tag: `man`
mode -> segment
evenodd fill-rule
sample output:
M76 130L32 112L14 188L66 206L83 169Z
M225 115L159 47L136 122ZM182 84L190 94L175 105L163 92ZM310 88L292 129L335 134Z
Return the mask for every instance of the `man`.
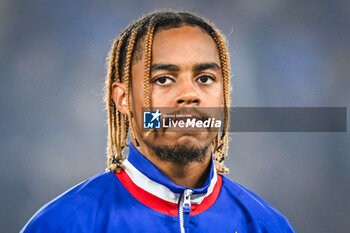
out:
M108 159L107 170L74 187L39 210L21 232L294 232L289 223L284 216L255 194L220 174L228 172L222 163L227 154L228 138L228 109L230 105L229 59L224 38L215 27L201 18L187 12L158 12L146 16L127 27L114 42L109 59L109 69L106 81L106 101L108 113L109 132L107 149ZM174 130L163 128L159 130L145 130L143 123L145 110L153 110L164 107L173 109L167 113L190 113L194 119L205 120L212 115L206 112L205 108L224 109L222 132L190 129ZM159 117L160 112L153 113L154 120ZM129 148L128 159L125 158L126 148ZM127 144L128 134L131 140ZM218 109L214 114L221 114Z

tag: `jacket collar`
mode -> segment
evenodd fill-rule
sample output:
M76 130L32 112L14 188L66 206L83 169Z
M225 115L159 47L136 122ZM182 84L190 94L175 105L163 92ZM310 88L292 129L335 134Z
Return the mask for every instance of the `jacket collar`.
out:
M180 186L174 183L168 178L157 168L144 156L134 147L132 143L130 143L129 154L128 160L131 165L148 178L152 180L157 183L166 187L175 193L183 193L185 189L189 189L188 187ZM210 166L211 166L210 170L210 174L202 188L195 189L191 188L193 190L193 194L203 194L207 193L211 183L213 182L215 183L217 178L216 175L214 164L211 159Z
M192 215L203 211L211 206L215 201L220 191L222 182L221 176L217 174L212 158L210 164L210 173L202 188L190 188L178 185L174 183L168 178L144 156L137 150L131 142L129 144L129 154L128 159L123 162L125 169L120 173L116 175L123 184L126 189L137 199L146 205L161 212L171 215L177 215L177 206L182 195L186 189L191 189L193 193L191 198L192 210L199 209L190 215ZM156 209L159 205L163 207Z

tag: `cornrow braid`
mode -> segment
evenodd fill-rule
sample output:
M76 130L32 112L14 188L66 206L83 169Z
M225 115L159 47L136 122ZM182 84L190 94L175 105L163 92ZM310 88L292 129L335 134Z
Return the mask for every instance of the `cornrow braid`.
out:
M144 72L144 110L151 110L151 106L150 85L151 68L152 60L152 48L154 32L155 26L154 28L153 21L154 17L153 16L150 20L150 24L147 30L145 37L145 46L144 57L145 57L144 61L145 65ZM149 135L155 131L154 129L151 129L144 133L143 137L144 141Z
M121 131L119 125L121 125L124 123L125 119L126 116L122 116L122 114L118 111L117 110L113 100L113 113L114 119L112 128L113 128L112 132L117 135L114 138L112 134L111 137L110 135L112 141L114 139L114 144L116 148L116 156L115 154L111 154L112 158L112 161L116 162L122 159L122 151L121 149L123 145L122 140L122 134L124 133L122 129ZM118 64L120 55L120 49L126 35L126 33L122 34L119 41L120 41L115 49L115 59L114 59L115 75L114 80L118 80L121 81L121 77L119 75L119 66L115 65L116 64ZM117 163L112 163L114 167L115 166L119 168L121 167L121 165Z
M150 77L151 73L150 72L151 68L152 48L153 36L154 30L154 26L152 25L148 28L145 38L146 36L145 43L145 60L144 87L144 92L145 108L149 108L151 107L150 98Z
M217 142L218 144L216 148L216 156L215 160L217 163L217 168L219 172L226 173L228 172L228 168L223 166L223 162L228 152L228 138L229 118L230 96L230 82L229 61L229 57L225 41L222 35L218 31L214 29L212 36L218 47L220 56L222 73L223 79L224 103L224 118L223 133L220 140Z
M144 72L144 108L151 108L150 71L152 60L152 51L153 37L158 30L163 29L179 28L184 25L195 26L199 27L205 31L212 37L216 44L218 49L222 71L224 99L224 118L223 131L221 137L218 133L212 144L215 165L218 172L226 173L228 170L223 164L224 160L227 155L228 145L229 112L230 102L230 82L229 57L224 36L218 31L214 25L199 17L187 12L156 12L145 16L128 26L115 41L109 54L109 59L108 72L105 83L105 100L108 113L108 132L107 155L107 166L106 171L119 172L122 167L122 162L124 158L123 153L124 148L128 146L127 140L130 129L130 136L135 139L136 146L139 146L132 120L134 116L130 106L130 95L132 88L131 66L133 61L139 60L141 56L143 48L145 61ZM126 83L126 97L128 109L126 114L122 114L117 108L112 98L112 84L116 81ZM151 134L155 130L151 130L141 135L144 138ZM144 41L144 47L140 44Z
M133 116L131 111L130 108L130 83L131 63L131 59L133 50L135 43L136 36L138 32L138 31L136 28L131 34L127 48L126 61L125 67L124 70L124 80L126 84L126 91L125 96L128 108L128 113L127 113L129 121L129 125L131 129L131 135L135 140L137 144L138 144L137 140L135 136L135 133L133 125L132 120L131 120Z
M119 68L115 66L115 61L119 54L118 52L120 48L120 42L124 39L122 34L113 44L111 52L110 51L109 68L108 73L105 85L106 90L105 102L107 103L108 119L108 124L109 128L108 133L107 156L108 160L107 161L108 165L111 164L115 153L114 150L115 147L118 152L119 147L119 143L118 137L113 137L116 133L117 125L119 124L120 120L120 115L118 111L116 115L116 107L112 99L111 92L111 88L112 80L114 80L114 75L116 75L116 70ZM112 169L115 170L116 168Z

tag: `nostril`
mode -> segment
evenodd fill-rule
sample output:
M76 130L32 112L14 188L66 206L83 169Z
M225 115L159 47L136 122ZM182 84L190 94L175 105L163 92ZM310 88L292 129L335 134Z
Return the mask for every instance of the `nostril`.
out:
M191 101L194 103L198 103L199 102L197 98L196 100Z
M185 101L181 99L181 100L176 101L179 103L183 103Z

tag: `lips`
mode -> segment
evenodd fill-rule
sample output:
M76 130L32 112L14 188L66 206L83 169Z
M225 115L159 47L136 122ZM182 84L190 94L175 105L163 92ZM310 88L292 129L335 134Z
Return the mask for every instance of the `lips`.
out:
M169 118L175 121L182 120L192 119L201 120L203 121L208 119L205 114L202 113L197 110L190 111L186 109L187 110L182 110L174 112L168 113L170 114L166 113L162 116L170 116L168 117L164 117L164 119L169 119ZM176 117L171 117L171 116L175 116Z
M190 115L192 116L190 117L163 117L167 120L170 119L174 121L182 121L180 120L184 121L187 121L187 119L194 119L203 121L206 120L200 117Z

